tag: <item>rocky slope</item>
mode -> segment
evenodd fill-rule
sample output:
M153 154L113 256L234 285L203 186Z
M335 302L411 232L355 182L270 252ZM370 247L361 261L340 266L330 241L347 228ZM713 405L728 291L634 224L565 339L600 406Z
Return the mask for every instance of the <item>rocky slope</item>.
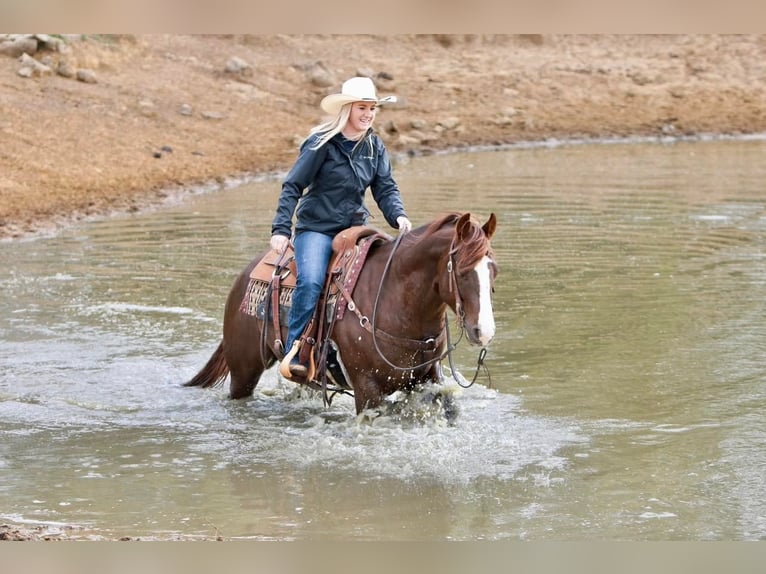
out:
M212 36L164 35L92 36L0 35L0 237L16 237L77 218L117 210L136 210L160 199L171 189L221 181L230 176L286 171L295 157L297 143L322 117L317 103L350 76L360 74L374 77L380 95L397 94L401 102L380 112L376 126L392 153L427 153L431 150L545 139L766 132L766 37L761 35L727 36L396 35L386 36Z

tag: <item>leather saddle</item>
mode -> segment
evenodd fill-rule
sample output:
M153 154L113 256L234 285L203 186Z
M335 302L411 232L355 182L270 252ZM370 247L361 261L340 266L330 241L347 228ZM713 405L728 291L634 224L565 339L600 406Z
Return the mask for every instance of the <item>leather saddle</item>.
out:
M391 236L367 226L354 226L337 233L333 240L333 251L328 268L324 288L312 319L301 337L300 356L302 361L310 365L307 383L311 386L323 387L312 383L314 379L324 379L326 366L330 362L331 374L338 384L347 387L344 379L335 359L332 347L328 342L335 320L342 319L355 285L370 249L374 244L392 240ZM286 352L281 337L281 327L288 325L288 314L297 279L297 271L293 249L291 245L282 255L270 250L251 271L248 286L240 308L243 313L256 316L263 321L261 340L267 343L277 357L282 360ZM328 352L333 360L327 360ZM318 361L316 349L320 351Z

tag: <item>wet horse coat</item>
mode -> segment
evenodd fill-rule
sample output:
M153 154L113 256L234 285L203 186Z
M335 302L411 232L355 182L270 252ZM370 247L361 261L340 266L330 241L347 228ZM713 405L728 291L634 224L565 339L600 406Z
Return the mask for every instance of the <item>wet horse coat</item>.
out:
M330 336L338 350L346 376L353 390L357 412L379 405L384 397L400 389L408 389L416 384L434 380L435 365L444 355L446 348L445 331L448 307L455 313L471 344L487 346L495 334L491 295L497 270L490 242L497 226L494 214L482 225L469 214L450 213L414 230L397 242L389 241L371 248L352 295L354 312L347 312L333 324ZM251 271L266 254L262 254L253 260L237 279L229 294L224 312L223 339L205 366L185 385L208 387L221 383L230 373L230 397L236 399L251 396L263 372L275 364L279 357L269 345L262 344L263 322L256 317L240 312L240 306L247 289Z

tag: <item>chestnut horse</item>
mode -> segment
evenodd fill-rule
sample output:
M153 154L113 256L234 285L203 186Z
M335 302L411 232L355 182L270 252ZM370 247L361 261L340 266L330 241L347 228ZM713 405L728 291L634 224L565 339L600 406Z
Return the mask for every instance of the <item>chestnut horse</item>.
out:
M417 384L440 380L440 362L451 350L448 346L449 332L446 313L448 306L455 314L470 344L486 347L495 334L492 295L497 268L490 242L497 226L494 214L482 225L469 214L450 213L393 240L371 247L351 297L353 302L340 320L335 321L329 334L345 376L353 391L357 413L380 404L385 397L400 389L407 390ZM265 253L255 258L236 279L226 302L223 325L223 339L205 366L185 386L214 387L230 375L229 397L235 399L251 396L263 372L280 358L270 346L261 344L263 321L240 310L251 271Z

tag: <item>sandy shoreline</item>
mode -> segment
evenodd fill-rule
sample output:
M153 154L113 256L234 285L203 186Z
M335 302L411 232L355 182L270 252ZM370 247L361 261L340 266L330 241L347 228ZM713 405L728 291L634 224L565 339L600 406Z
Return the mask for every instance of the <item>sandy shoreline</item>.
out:
M41 47L33 57L54 71L29 78L19 76L20 60L0 54L0 238L18 238L54 230L71 222L112 213L137 212L200 186L212 189L229 181L285 172L294 160L297 141L322 118L317 104L323 95L337 90L343 79L359 73L374 76L380 95L398 94L401 103L382 110L376 126L392 154L432 153L456 148L546 144L552 139L699 137L704 134L744 135L766 133L766 36L760 35L573 35L419 35L373 36L128 35L68 37L57 44L58 48ZM57 73L61 69L92 71L93 84Z
M50 237L76 223L95 221L132 214L141 214L181 203L191 196L212 193L258 181L273 181L278 183L287 171L281 170L263 173L248 173L221 177L202 183L196 183L185 186L180 184L148 193L139 193L132 199L129 207L105 206L99 209L73 210L39 218L31 218L22 226L8 225L0 228L0 243L7 243L16 240L32 240L43 237ZM491 145L457 146L444 149L414 150L405 155L418 156L470 152L485 152L544 147L548 148L577 145L604 145L650 143L665 144L677 142L738 141L766 141L766 132L747 134L732 134L708 133L684 136L632 136L608 138L560 138ZM396 162L399 154L392 154L392 162Z

